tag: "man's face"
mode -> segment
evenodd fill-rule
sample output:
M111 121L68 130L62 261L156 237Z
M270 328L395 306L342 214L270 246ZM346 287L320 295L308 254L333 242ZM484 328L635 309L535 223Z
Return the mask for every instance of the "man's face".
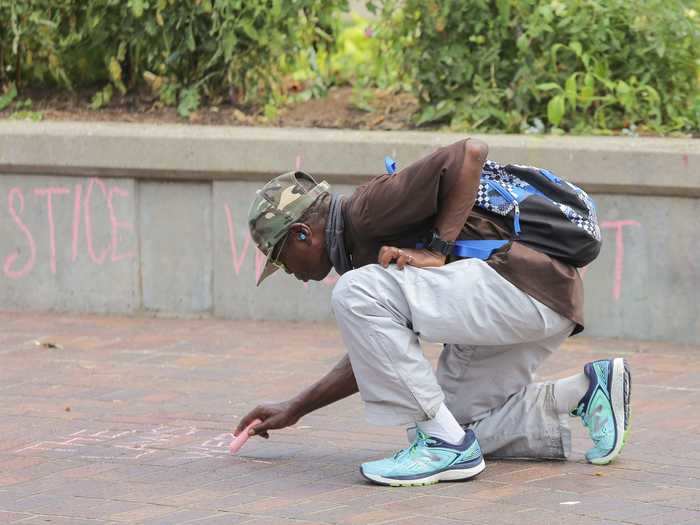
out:
M325 231L321 230L315 230L304 224L296 224L291 227L287 239L283 240L279 254L276 258L286 272L305 282L310 280L321 281L326 277L332 268L332 264L326 252L325 245Z

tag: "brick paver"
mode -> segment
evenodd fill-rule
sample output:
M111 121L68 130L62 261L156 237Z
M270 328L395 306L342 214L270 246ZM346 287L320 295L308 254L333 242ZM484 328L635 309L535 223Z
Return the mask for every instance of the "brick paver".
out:
M305 525L338 524L586 524L700 524L700 380L700 347L573 338L544 365L542 377L554 377L576 373L587 360L623 354L633 366L633 433L624 454L612 465L603 468L586 464L582 456L589 444L581 424L573 420L575 454L569 462L488 461L488 469L475 481L409 489L375 487L362 480L357 467L363 460L380 458L405 445L404 431L367 426L358 395L306 417L296 427L273 433L271 440L252 439L237 458L227 453L231 430L239 418L258 401L286 398L324 374L344 352L334 325L211 320L179 320L14 313L0 313L0 523L81 525L86 523ZM434 360L440 348L429 344L425 352Z

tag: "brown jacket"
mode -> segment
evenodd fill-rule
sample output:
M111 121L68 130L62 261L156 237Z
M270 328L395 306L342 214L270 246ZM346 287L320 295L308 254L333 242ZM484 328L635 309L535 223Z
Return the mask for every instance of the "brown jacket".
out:
M377 262L379 250L384 245L413 248L430 233L439 209L460 171L464 158L464 140L436 151L393 175L382 175L357 188L351 197L344 202L343 213L345 224L345 244L355 268ZM512 241L492 255L487 262L502 276L518 288L576 324L575 334L583 330L583 284L577 269L516 241ZM458 239L512 239L508 219L474 207L470 213Z

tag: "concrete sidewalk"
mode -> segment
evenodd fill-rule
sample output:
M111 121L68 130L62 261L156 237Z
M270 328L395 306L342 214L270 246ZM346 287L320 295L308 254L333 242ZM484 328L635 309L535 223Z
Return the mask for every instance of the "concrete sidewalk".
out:
M0 313L0 523L51 524L113 523L302 525L321 524L586 524L700 524L700 347L573 338L542 369L543 378L576 373L587 360L614 355L626 355L633 368L633 433L621 458L611 466L597 468L582 461L589 443L580 424L573 420L575 454L570 462L489 461L487 470L475 480L406 490L371 486L359 475L358 466L364 460L382 457L406 445L402 429L376 429L365 424L358 395L306 417L293 428L273 433L271 440L252 439L238 458L226 453L231 431L239 417L259 401L284 399L324 374L344 352L334 325L210 320L181 320ZM430 345L425 352L434 360L440 348Z

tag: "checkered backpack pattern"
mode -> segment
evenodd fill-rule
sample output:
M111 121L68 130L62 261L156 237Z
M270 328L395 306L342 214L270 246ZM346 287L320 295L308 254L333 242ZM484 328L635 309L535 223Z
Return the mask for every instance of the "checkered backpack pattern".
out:
M594 202L584 191L567 181L556 176L547 170L527 166L513 165L503 166L488 160L483 167L475 205L489 212L513 219L513 239L577 267L585 266L596 258L601 248L601 235Z

